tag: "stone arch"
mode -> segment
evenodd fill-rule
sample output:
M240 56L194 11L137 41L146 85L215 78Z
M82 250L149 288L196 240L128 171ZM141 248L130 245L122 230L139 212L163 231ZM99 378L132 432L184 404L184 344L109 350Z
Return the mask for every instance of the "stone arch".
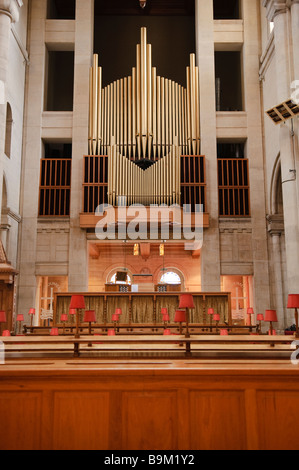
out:
M281 164L280 153L276 159L273 169L271 185L270 194L270 205L271 215L283 215L283 202L282 181L281 168Z

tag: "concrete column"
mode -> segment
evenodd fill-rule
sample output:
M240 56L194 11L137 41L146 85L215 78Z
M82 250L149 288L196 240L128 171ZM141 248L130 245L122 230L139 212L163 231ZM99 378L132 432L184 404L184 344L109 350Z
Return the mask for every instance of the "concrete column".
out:
M11 30L11 23L17 22L19 18L19 9L22 4L22 2L15 0L0 0L0 209L2 206L2 197L3 175L3 162L5 146L6 115L6 88L9 57L9 46ZM0 211L0 219L1 217L1 209Z
M293 0L291 7L292 34L293 62L294 75L293 78L295 88L291 91L295 92L295 99L298 105L299 101L299 0ZM297 177L298 178L299 174L299 119L293 121L294 126L293 129L294 133L293 137L295 166ZM298 179L297 180L297 201L299 205L299 188ZM299 215L298 220L299 222Z
M42 153L42 118L44 98L45 68L45 23L47 8L47 0L31 0L31 12L29 20L30 34L29 50L30 58L30 65L27 71L26 108L25 116L24 145L23 155L21 211L22 221L20 233L19 285L18 300L18 312L26 314L30 308L35 307L36 299L36 257L38 202L39 198L40 161Z
M207 210L210 215L210 228L204 231L203 247L201 253L201 263L202 291L211 292L219 292L221 289L221 283L219 230L218 193L217 168L217 146L216 123L215 75L214 44L213 0L196 0L196 11L195 15L196 31L196 51L197 65L199 66L200 96L201 128L201 153L206 156L207 182Z
M293 51L294 71L294 79L299 81L299 49L298 51L299 45L299 0L294 0L292 1L291 10L292 32L292 41Z
M274 274L275 302L275 307L277 312L278 318L278 322L277 329L283 330L291 324L288 324L288 320L285 316L283 289L282 267L281 244L281 233L275 231L271 233L272 249L273 260Z
M255 307L257 312L261 312L269 307L270 301L269 278L269 267L267 241L266 207L265 194L265 179L263 155L262 117L259 75L259 66L258 59L260 51L259 30L259 16L260 14L258 2L250 0L243 0L243 7L244 31L244 44L242 52L243 72L244 106L247 116L247 142L246 149L249 166L252 239L253 267L254 271L255 299Z
M86 234L85 230L80 229L80 221L79 216L82 211L83 156L88 153L88 130L89 108L89 69L92 63L93 49L94 9L94 0L76 0L76 25L75 48L74 94L73 127L72 181L69 251L69 292L86 292L88 289L88 251Z
M289 293L297 293L299 284L299 231L298 200L297 196L298 192L298 180L294 172L298 166L298 161L296 164L296 153L293 136L292 121L288 121L280 126L280 139L281 161L283 193L286 247L286 254L288 286ZM292 80L291 73L291 66L290 41L288 25L288 10L284 2L276 2L272 11L272 15L274 22L276 70L276 74L278 94L277 98L278 104L291 97L291 84Z

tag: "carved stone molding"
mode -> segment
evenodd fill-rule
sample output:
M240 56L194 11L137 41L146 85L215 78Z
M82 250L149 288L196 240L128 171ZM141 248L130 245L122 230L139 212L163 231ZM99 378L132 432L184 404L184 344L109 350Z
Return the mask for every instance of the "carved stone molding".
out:
M267 218L268 227L268 231L271 236L276 235L282 235L284 232L284 220L282 215L268 215Z
M22 8L23 2L22 0L0 0L0 14L4 14L8 15L13 23L18 22L19 18L19 10L21 6Z
M272 22L277 15L284 13L289 9L295 4L299 3L299 0L263 0L263 6L266 8L267 12L267 16L268 20Z

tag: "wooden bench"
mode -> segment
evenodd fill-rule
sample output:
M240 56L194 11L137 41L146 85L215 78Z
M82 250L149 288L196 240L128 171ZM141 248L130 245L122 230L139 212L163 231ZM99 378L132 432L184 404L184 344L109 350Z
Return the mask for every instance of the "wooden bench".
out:
M73 351L74 357L79 357L81 350L96 352L103 352L106 344L110 346L109 351L114 350L119 350L119 345L130 345L134 346L141 345L146 346L148 350L153 350L154 345L161 347L166 346L173 346L172 350L181 351L184 347L185 357L192 357L192 346L198 351L223 351L227 352L250 351L288 351L291 353L297 347L291 346L296 337L286 336L246 335L216 336L212 335L192 336L189 338L180 335L164 336L136 336L119 335L115 336L82 336L78 338L71 336L59 336L55 337L47 336L33 336L1 337L1 340L4 345L7 352L34 352L39 353L47 351L55 352L62 351Z

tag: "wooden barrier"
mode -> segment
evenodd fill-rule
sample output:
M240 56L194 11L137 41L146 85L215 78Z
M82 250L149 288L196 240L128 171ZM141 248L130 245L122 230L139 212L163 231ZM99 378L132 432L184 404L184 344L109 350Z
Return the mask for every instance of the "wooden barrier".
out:
M62 361L48 360L43 362L35 359L20 364L20 360L0 366L0 450L104 450L103 454L99 454L98 464L104 464L104 457L110 457L116 449L121 457L125 451L159 451L163 457L165 451L173 451L173 455L192 455L201 450L299 450L299 444L296 428L299 418L299 378L298 367L288 362L265 361L253 363L251 360L231 363L222 361L204 363L200 360L186 361L173 361L169 360L132 362L69 359ZM203 461L201 454L194 460L196 465Z

